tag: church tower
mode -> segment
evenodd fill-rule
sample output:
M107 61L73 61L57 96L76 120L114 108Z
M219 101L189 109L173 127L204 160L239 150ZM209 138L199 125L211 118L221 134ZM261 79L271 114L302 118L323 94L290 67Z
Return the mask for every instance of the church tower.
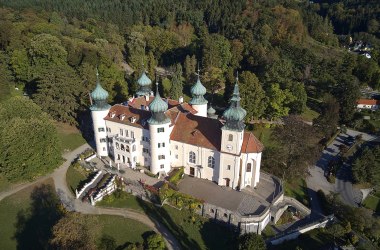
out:
M200 116L207 117L207 105L208 101L203 97L206 93L206 89L202 84L200 80L199 69L198 70L198 77L196 82L191 88L192 99L190 100L189 104L191 104L194 109L198 111L195 115Z
M246 111L240 106L240 100L241 100L239 91L238 82L238 78L236 78L236 82L231 100L230 101L230 106L223 114L223 116L226 121L222 129L222 140L221 151L229 153L239 155L242 145L245 125L244 123L244 119L246 115Z
M104 89L102 87L99 80L99 76L98 71L96 74L97 78L97 82L95 88L91 94L91 98L93 103L90 107L93 124L94 136L95 143L98 156L108 156L107 135L105 120L104 119L108 114L111 107L107 102L108 96L109 96L108 92Z
M139 88L137 92L136 93L137 97L144 96L149 96L151 91L151 84L152 82L146 74L145 70L144 68L140 77L137 81Z
M170 136L170 132L169 125L171 124L171 120L167 117L165 113L168 109L168 105L160 96L158 90L158 83L156 83L156 94L154 99L149 105L149 109L152 115L148 120L150 137L150 144L151 160L150 171L154 174L161 172L169 173L170 169L170 146L169 142Z

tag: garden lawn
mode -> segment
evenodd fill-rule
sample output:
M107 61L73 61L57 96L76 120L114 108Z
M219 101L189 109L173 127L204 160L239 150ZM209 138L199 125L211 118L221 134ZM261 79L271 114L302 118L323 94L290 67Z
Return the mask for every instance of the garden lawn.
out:
M122 192L120 196L121 197L116 198L114 192L111 196L106 197L101 201L96 204L97 206L106 207L127 208L136 210L141 212L145 212L144 211L139 202L137 197L136 197L125 192Z
M314 121L312 120L316 118L319 116L319 113L307 107L306 107L305 111L301 114L302 119L306 121L310 122Z
M380 214L380 198L376 196L370 195L364 200L363 204L365 207L372 210L378 214Z
M271 127L267 127L264 125L260 125L257 124L253 125L253 132L256 137L257 138L263 143L265 147L275 146L277 144L272 140L271 139L271 135L273 131L273 128Z
M80 170L76 168L71 165L68 169L66 173L66 181L67 185L73 193L74 195L75 193L75 189L77 189L80 183L86 180L88 176L90 173L87 172L83 169Z
M39 183L31 186L20 191L0 201L0 249L16 249L17 243L15 239L12 239L16 231L15 225L17 221L17 214L21 211L25 209L29 208L31 200L30 199L30 195L35 187L40 185L43 183ZM49 179L43 182L45 184L49 184L54 186L53 179Z
M54 124L57 129L59 140L60 138L61 144L61 149L64 151L71 151L86 143L86 142L79 130L72 126L66 124L55 122Z
M234 233L224 226L213 222L207 219L191 213L186 209L181 210L165 205L161 208L157 207L150 203L145 202L140 199L128 194L124 193L118 198L105 198L105 200L98 203L99 206L125 208L132 209L143 212L155 220L157 220L170 230L179 242L183 249L234 249L235 239Z
M319 229L315 229L303 234L301 234L298 238L298 239L287 241L279 245L274 246L267 248L270 250L284 250L295 249L298 245L301 249L314 250L324 249L323 246L330 244L333 242L333 236L327 233L323 232L323 230Z
M309 202L308 197L306 183L304 179L303 179L297 178L299 179L290 180L285 182L285 195L288 196L292 197L296 199L306 206L309 206Z
M134 243L138 242L142 245L144 240L144 235L152 231L149 227L137 221L131 219L125 218L119 216L103 215L98 215L99 222L102 229L102 235L106 235L110 236L115 239L117 246L121 246L125 245L129 243Z

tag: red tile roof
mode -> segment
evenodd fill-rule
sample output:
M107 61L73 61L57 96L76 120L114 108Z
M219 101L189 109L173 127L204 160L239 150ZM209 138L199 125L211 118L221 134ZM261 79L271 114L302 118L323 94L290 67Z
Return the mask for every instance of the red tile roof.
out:
M205 117L196 116L190 113L186 114L181 112L176 120L175 126L171 134L171 140L182 142L187 144L194 145L215 150L220 150L221 142L221 131L222 123L218 120Z
M359 99L357 102L357 104L368 105L380 105L380 100L366 99Z
M264 147L262 143L250 132L244 132L244 134L241 152L244 153L258 153L263 151Z
M115 104L117 105L112 106L109 112L109 113L104 119L108 121L111 121L137 127L148 129L147 118L148 120L151 115L149 111L133 108L119 104ZM133 124L131 120L132 116L136 118L136 120ZM123 117L124 114L124 119Z

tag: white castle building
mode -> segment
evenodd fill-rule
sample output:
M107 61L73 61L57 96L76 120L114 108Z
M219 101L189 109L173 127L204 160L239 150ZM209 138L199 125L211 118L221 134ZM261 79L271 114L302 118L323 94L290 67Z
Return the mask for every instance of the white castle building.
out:
M153 174L166 174L174 167L184 167L185 174L213 181L222 186L226 186L236 189L242 189L247 186L256 187L259 181L261 157L263 146L251 132L244 131L244 119L247 113L240 105L240 99L238 81L236 81L229 107L225 110L221 120L215 115L215 111L211 106L207 109L208 102L204 97L206 90L199 78L191 88L192 100L188 103L183 102L183 98L176 100L161 98L157 88L155 96L150 95L152 82L144 72L138 80L139 89L135 98L131 99L126 103L111 106L107 103L108 93L101 86L98 78L96 88L91 94L93 104L90 108L92 116L96 151L99 156L109 156L115 163L134 168L138 165L146 166Z

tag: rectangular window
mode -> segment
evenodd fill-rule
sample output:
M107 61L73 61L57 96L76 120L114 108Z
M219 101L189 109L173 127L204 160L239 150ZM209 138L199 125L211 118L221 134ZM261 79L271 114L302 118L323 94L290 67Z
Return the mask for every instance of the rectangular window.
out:
M107 148L103 147L103 151L106 151L106 149Z
M135 139L134 138L134 133L135 132L131 131L131 138Z
M107 141L106 138L101 138L100 141L102 143Z
M145 141L145 137L143 135L142 137L142 141Z
M175 158L178 159L178 155L175 155Z
M123 129L120 129L120 136L123 136Z
M164 164L161 164L160 167L162 169L164 169Z
M175 145L175 149L178 150L178 145Z
M125 136L128 137L129 135L129 131L127 130L125 130Z
M149 150L147 148L143 148L143 153L149 153Z
M104 132L104 127L99 127L98 130L98 132Z
M227 170L230 170L231 169L231 165L227 165Z
M160 160L165 159L165 155L159 155L158 158Z
M164 128L162 126L161 128L157 128L157 132L159 133L164 132Z
M158 148L165 147L165 143L158 143Z

